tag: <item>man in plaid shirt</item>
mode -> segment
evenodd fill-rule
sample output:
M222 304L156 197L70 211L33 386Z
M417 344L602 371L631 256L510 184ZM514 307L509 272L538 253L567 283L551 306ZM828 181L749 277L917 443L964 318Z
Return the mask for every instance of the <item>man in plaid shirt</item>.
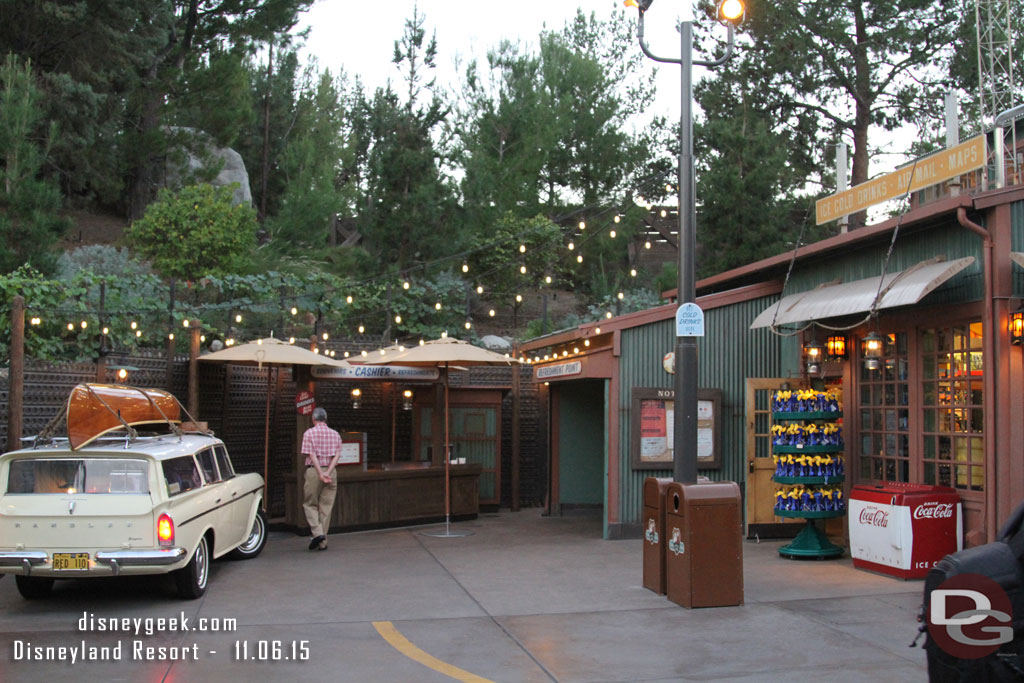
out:
M324 408L316 407L312 414L313 426L304 433L302 441L301 452L306 456L303 509L312 533L309 549L327 550L326 535L329 529L329 521L337 490L337 477L336 466L340 457L342 441L338 432L326 426L327 415Z

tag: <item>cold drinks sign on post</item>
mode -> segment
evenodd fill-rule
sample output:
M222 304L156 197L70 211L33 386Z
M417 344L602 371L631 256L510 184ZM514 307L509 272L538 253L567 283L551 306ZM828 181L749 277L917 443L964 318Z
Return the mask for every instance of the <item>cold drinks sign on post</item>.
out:
M688 302L679 306L676 313L676 337L703 337L705 333L704 330L704 313L696 303Z

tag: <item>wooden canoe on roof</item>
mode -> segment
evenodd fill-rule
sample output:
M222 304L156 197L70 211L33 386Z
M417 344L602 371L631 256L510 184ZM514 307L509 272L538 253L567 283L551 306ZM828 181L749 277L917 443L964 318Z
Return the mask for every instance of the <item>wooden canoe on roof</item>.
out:
M84 383L76 386L71 392L67 406L67 432L71 449L81 448L106 433L129 426L145 424L177 424L181 422L181 407L177 399L168 392L156 389L145 389L116 385Z

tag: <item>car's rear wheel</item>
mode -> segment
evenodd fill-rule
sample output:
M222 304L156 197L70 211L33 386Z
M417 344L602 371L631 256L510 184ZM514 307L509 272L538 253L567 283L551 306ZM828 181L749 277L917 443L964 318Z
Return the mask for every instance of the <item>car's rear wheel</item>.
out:
M195 599L201 597L206 591L209 575L209 564L210 558L207 540L205 536L201 539L189 563L184 567L174 572L178 596L183 599Z
M55 579L16 575L15 577L18 590L24 599L41 599L49 596Z
M266 518L264 512L258 508L248 537L236 548L229 555L230 558L240 560L251 559L259 555L265 546L267 538L267 527Z

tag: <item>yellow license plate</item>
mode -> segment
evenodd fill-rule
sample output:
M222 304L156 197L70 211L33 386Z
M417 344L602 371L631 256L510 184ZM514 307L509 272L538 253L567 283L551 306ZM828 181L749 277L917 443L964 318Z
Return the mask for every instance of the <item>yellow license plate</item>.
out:
M89 569L89 553L54 553L52 557L53 571L85 571Z

